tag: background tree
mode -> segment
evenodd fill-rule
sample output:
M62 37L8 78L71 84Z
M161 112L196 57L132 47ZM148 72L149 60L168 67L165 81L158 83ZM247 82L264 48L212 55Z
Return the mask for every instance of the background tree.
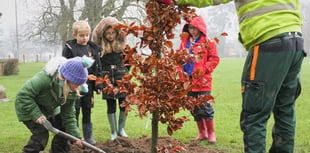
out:
M212 38L212 37L216 37L222 33L223 32L229 32L226 30L232 29L234 25L235 25L239 24L233 20L238 18L233 18L235 14L235 9L233 5L232 4L234 3L228 3L230 4L221 5L217 7L211 7L202 9L198 9L197 12L200 15L202 15L207 26L207 35ZM217 44L218 55L221 56L225 56L225 49L232 47L227 45L226 40L229 38L225 37L221 37L223 38L219 38L221 43ZM228 36L231 36L230 32Z
M89 23L92 29L98 24L101 19L108 16L112 16L116 17L119 21L127 22L137 20L135 21L141 22L140 19L143 14L144 10L140 8L144 8L144 1L142 0L138 2L137 1L117 0L86 0L82 1L74 0L45 0L40 2L40 7L41 11L35 19L27 26L32 28L31 33L29 33L29 37L32 38L39 35L44 41L51 42L61 42L63 47L67 40L72 39L72 25L75 21L80 20L87 20ZM135 6L135 11L129 11L134 9L131 8ZM28 3L33 1L29 0Z

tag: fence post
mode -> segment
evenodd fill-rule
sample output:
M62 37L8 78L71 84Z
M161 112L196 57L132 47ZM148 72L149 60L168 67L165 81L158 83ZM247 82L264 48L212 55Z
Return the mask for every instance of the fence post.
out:
M1 60L0 62L0 76L3 76L4 68L3 66L4 61L2 62Z

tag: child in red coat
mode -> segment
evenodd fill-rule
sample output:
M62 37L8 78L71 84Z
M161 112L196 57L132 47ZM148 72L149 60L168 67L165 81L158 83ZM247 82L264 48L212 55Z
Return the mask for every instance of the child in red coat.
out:
M187 37L181 38L181 43L180 50L187 49L190 54L192 54L193 60L189 63L183 63L181 68L178 70L183 71L189 75L192 79L192 84L196 84L200 86L195 86L192 90L188 95L193 97L197 97L200 95L208 95L211 93L212 85L212 76L211 74L218 64L219 63L219 59L215 42L211 38L207 37L207 32L206 25L203 20L202 16L198 16L193 18L190 22L185 24L183 28L183 32L187 32L189 34ZM199 131L199 136L193 140L200 140L207 139L211 143L216 143L216 137L214 131L213 116L214 118L214 110L209 102L204 105L200 106L200 108L196 107L195 106L193 115L198 127ZM202 78L196 79L192 77L192 73L198 69L204 72L204 76Z

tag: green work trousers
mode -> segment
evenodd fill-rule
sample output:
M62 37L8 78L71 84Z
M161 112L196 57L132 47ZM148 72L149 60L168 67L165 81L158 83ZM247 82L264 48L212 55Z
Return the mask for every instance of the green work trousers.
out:
M265 153L266 145L266 128L267 122L270 116L273 112L274 122L272 133L273 142L269 152L274 153L293 153L294 149L295 125L296 125L295 110L295 101L297 97L296 93L299 93L301 87L299 83L299 73L301 69L301 65L305 54L303 46L303 39L298 33L286 33L281 36L276 37L254 47L250 50L244 65L241 83L242 85L242 109L240 117L240 126L243 133L244 149L245 153Z

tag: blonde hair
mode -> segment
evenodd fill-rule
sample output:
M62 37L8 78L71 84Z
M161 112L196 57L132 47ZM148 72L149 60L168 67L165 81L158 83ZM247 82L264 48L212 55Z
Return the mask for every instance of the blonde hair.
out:
M74 22L72 26L73 34L77 34L82 31L89 31L90 33L91 29L90 26L87 21L83 20L79 20L79 21Z
M60 105L64 105L66 103L68 95L69 95L69 88L70 88L68 84L68 81L66 79L65 80L61 74L59 74L59 78L60 80L64 80L63 90L64 102L64 103ZM80 91L82 87L80 86L73 92L75 92L77 96L81 97L80 92Z

